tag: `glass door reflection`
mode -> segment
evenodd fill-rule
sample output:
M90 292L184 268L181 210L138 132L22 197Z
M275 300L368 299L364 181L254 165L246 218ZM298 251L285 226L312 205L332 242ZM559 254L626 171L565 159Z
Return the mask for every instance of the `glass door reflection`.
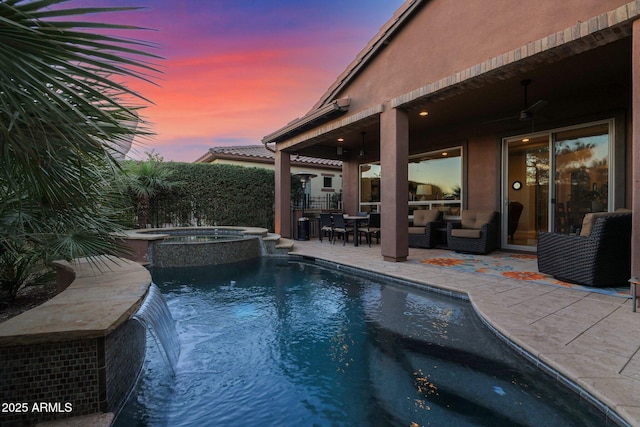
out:
M535 247L537 243L537 235L539 231L547 231L549 222L549 172L550 168L549 141L548 134L543 136L514 139L507 142L507 178L508 182L506 212L506 244L516 246Z

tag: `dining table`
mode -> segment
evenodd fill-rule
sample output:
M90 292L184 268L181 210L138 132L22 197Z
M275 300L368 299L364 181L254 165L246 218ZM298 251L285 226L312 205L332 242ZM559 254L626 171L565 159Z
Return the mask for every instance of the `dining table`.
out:
M343 216L346 221L353 224L354 228L354 237L353 239L355 247L359 246L359 236L358 232L359 224L367 222L369 218L368 216L358 215L351 215L345 214Z

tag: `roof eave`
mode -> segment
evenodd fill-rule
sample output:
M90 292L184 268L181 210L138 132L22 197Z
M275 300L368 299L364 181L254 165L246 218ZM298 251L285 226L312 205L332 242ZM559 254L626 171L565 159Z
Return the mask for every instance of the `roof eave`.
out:
M334 118L336 114L341 114L349 110L350 98L341 98L321 107L302 117L294 120L282 128L266 136L262 140L263 144L279 142L287 138L303 132L310 126L316 126L326 122Z
M391 38L396 34L413 15L416 10L426 1L424 0L411 0L404 3L382 27L379 31L366 46L347 67L344 71L329 88L316 104L313 108L316 108L339 94L346 86L352 82L362 69L366 67L373 58L390 43Z

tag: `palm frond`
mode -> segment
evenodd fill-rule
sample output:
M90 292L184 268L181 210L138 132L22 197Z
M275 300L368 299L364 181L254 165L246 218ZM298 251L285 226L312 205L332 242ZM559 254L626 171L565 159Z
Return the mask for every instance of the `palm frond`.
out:
M135 137L150 137L152 133L143 115L142 105L151 101L121 82L133 78L152 83L159 71L153 62L160 57L150 52L158 46L141 40L107 34L114 31L144 30L140 27L88 20L87 15L138 10L131 7L84 8L66 7L67 0L0 0L0 142L0 255L11 255L16 261L23 252L33 250L46 260L54 259L119 254L122 248L114 234L121 230L124 195L113 188L112 182L120 167L113 156L120 143L127 143Z

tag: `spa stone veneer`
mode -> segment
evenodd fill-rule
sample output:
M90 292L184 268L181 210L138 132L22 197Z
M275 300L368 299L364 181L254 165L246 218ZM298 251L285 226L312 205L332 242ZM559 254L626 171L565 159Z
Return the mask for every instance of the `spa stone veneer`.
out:
M122 259L102 259L97 268L83 259L73 263L58 263L60 277L68 283L73 280L68 288L46 303L0 324L0 402L5 410L0 415L0 426L31 425L39 422L99 413L117 412L124 402L140 371L145 357L146 331L143 326L131 318L143 301L151 282L150 273L137 263ZM43 405L44 411L33 410Z
M151 265L155 267L182 267L224 264L256 258L261 256L260 236L250 235L244 235L242 231L223 229L186 229L184 230L176 230L169 232L170 238L154 242L149 249L149 260ZM178 238L190 236L201 238L211 237L211 240L182 241Z
M253 227L237 227L222 226L218 227L190 227L132 230L128 231L123 239L133 252L132 259L139 262L145 263L152 267L182 267L224 264L265 256L287 255L292 243L285 239L281 239L279 235L268 233L268 229ZM179 238L188 236L196 237L192 240Z

